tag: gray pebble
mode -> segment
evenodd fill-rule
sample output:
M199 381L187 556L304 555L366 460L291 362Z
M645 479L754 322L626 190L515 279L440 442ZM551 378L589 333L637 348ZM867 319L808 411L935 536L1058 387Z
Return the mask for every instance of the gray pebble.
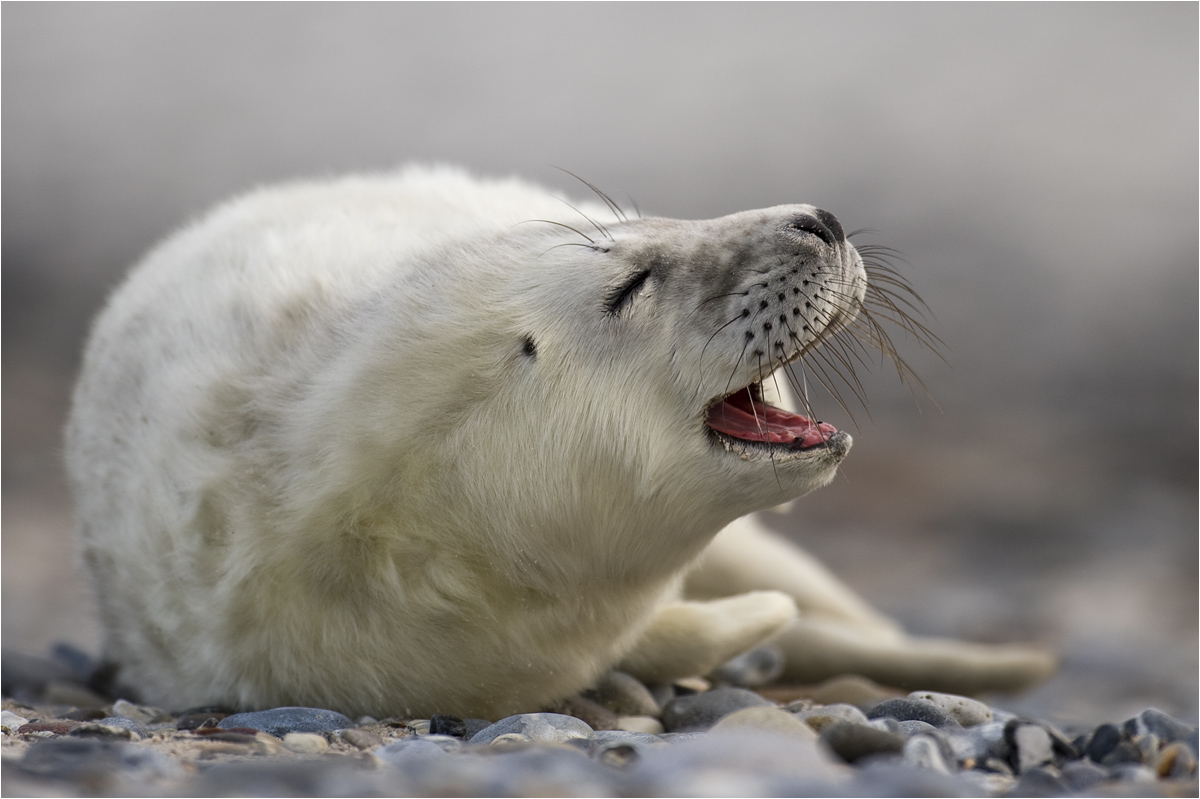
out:
M410 738L390 743L373 751L374 756L386 764L405 772L417 772L430 765L429 761L436 760L447 756L447 750L435 742L424 739L414 739Z
M1084 754L1094 762L1099 763L1121 742L1123 736L1121 730L1113 724L1102 724L1095 729L1087 742Z
M419 740L435 744L448 753L456 752L463 747L464 743L461 739L453 736L438 734L431 734L429 735L421 736Z
M489 744L501 735L518 734L527 736L534 741L550 743L559 743L575 738L593 738L594 730L582 720L567 715L552 713L536 713L511 716L501 720L483 729L470 739L472 745Z
M643 796L669 796L692 795L709 796L766 794L768 780L845 780L845 768L832 760L815 742L787 738L751 730L737 730L718 735L682 736L669 746L649 748L628 770L629 781L623 786L622 795Z
M1131 736L1139 736L1147 734L1153 734L1163 741L1168 743L1180 740L1184 740L1195 735L1196 729L1156 708L1148 708L1136 717L1127 721L1124 726L1126 733Z
M458 738L464 738L466 735L466 725L464 720L454 716L435 714L429 720L430 725L429 734L449 735Z
M828 705L819 705L815 707L807 708L794 702L786 708L794 713L796 717L808 723L815 731L820 732L825 728L839 722L867 725L869 723L865 714L858 708L852 705L843 703Z
M989 759L1004 761L1008 759L1011 749L1005 737L1006 724L1002 722L990 722L967 728L948 728L942 731L950 745L958 762L972 762L980 765Z
M1039 725L1008 722L1006 736L1010 745L1014 749L1013 764L1019 775L1052 762L1054 758L1054 746L1049 732Z
M601 677L595 686L583 695L619 716L658 716L661 706L647 687L629 674L619 671L610 671Z
M913 766L943 773L950 773L950 769L940 743L935 737L925 734L919 734L911 737L906 741L902 750L902 755L905 762Z
M1122 764L1130 763L1133 764L1141 764L1143 761L1143 755L1140 749L1132 741L1122 741L1099 761L1103 765L1112 767Z
M869 755L899 753L904 749L905 739L901 735L867 726L845 723L839 723L830 726L821 732L820 739L847 763L853 763Z
M113 716L124 717L145 726L163 722L170 718L168 714L157 708L137 705L119 698L113 705Z
M935 727L944 727L954 723L951 717L929 701L911 699L890 699L882 701L872 707L866 714L870 720L886 717L902 721L914 720L927 722Z
M147 737L149 733L145 726L130 718L120 716L104 717L89 724L85 724L75 730L72 734L84 734L95 725L107 727L124 729L136 734L140 738Z
M663 727L668 731L695 731L709 728L724 716L747 707L774 705L757 694L745 689L729 687L722 687L707 692L678 697L667 704L662 713Z
M957 774L951 774L924 768L917 768L901 760L885 759L873 759L865 765L855 770L852 781L839 791L837 795L853 797L864 796L954 797L959 796L978 796L980 791L976 783Z
M1033 767L1022 773L1018 782L1012 791L1012 795L1020 796L1045 797L1065 796L1071 792L1071 788L1059 776L1053 768L1044 765Z
M785 664L785 658L778 646L766 645L755 648L732 659L716 669L709 678L715 681L745 688L754 688L770 683L782 674Z
M1110 769L1110 777L1114 780L1120 782L1151 783L1156 782L1156 775L1154 771L1144 765L1137 763L1126 762L1117 764Z
M168 756L160 752L128 742L105 739L64 737L38 742L29 748L17 766L23 772L38 776L89 782L94 790L99 787L95 784L124 779L135 781L173 778L181 775L182 769Z
M897 731L907 738L917 734L940 735L939 729L925 721L913 720L897 722Z
M597 744L608 744L613 743L658 746L665 745L665 741L657 735L637 732L616 730L595 731L593 738Z
M1071 791L1078 793L1087 791L1105 780L1108 775L1108 770L1088 760L1076 760L1064 764L1060 769L1063 781Z
M233 714L218 722L217 727L223 729L238 727L245 727L266 732L281 738L289 732L328 732L353 727L353 722L346 716L337 712L323 709L299 707L282 707L267 710Z
M959 695L929 691L917 691L909 694L908 698L930 703L965 727L984 723L994 720L993 712L987 705L980 701Z

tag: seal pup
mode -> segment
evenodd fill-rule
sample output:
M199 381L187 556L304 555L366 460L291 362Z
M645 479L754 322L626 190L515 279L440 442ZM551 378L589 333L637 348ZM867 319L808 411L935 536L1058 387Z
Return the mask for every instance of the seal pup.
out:
M413 168L401 173L292 184L253 192L216 209L155 248L112 296L91 333L67 428L67 466L77 506L83 555L96 587L108 658L143 701L173 707L217 704L240 708L304 704L381 717L445 713L490 718L537 709L587 686L616 663L650 679L702 673L794 623L798 593L756 585L705 602L679 599L683 575L723 526L827 483L852 444L849 434L766 402L774 371L852 329L871 296L863 260L832 215L808 205L781 206L702 221L612 218L599 203L570 207L519 181L478 181L457 170ZM755 576L737 568L727 586Z

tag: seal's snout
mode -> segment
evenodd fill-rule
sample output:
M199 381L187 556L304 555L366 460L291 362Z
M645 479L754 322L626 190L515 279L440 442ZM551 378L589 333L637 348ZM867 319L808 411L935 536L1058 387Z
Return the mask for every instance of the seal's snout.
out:
M814 234L829 246L835 248L845 242L845 235L842 227L836 218L828 212L821 209L814 209L809 213L796 214L788 223L788 229Z

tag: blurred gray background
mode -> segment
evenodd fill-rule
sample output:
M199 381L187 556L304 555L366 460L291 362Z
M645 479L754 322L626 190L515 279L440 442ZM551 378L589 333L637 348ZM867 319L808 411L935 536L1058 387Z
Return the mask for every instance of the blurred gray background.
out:
M857 442L836 483L774 520L879 605L921 633L1042 642L1063 654L1064 670L1053 682L1007 704L1065 720L1118 720L1149 704L1197 720L1197 5L1159 5L684 5L345 5L5 4L3 11L3 644L35 653L62 638L96 651L98 638L83 582L72 572L71 513L61 474L59 433L89 320L131 261L178 225L234 191L285 178L387 168L412 160L456 162L490 176L521 175L577 197L585 192L551 165L568 168L649 214L696 218L789 202L814 202L907 257L906 273L929 303L948 364L909 341L900 345L936 400L909 392L886 367L869 377L870 414L856 412L857 427L826 397L815 397L824 418L855 432Z

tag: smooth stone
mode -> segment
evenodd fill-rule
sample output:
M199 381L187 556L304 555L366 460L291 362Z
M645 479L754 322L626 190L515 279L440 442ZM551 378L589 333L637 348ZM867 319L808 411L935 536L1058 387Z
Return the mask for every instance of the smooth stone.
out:
M952 718L945 712L930 702L921 700L896 698L882 701L870 708L866 713L867 717L872 720L887 717L900 722L914 720L926 722L935 727L941 728L954 723Z
M1104 757L1111 753L1122 740L1123 735L1121 730L1113 724L1101 724L1093 732L1085 747L1084 754L1094 762L1100 763Z
M1150 733L1157 735L1161 740L1168 743L1186 739L1196 733L1194 728L1162 711L1155 708L1148 708L1136 717L1125 722L1124 728L1130 736L1138 736Z
M869 721L864 713L854 705L846 703L840 703L829 705L824 705L792 711L797 718L803 721L819 733L833 724L841 722L855 724L868 725ZM801 703L794 703L786 709L793 707Z
M764 645L748 651L728 661L716 669L709 677L715 682L746 688L755 688L772 682L782 674L785 664L785 658L780 648L772 645Z
M669 731L693 731L710 727L723 717L733 712L747 707L764 706L774 707L773 703L746 689L727 687L722 687L707 692L677 697L667 704L662 713L662 720L664 728Z
M245 727L266 732L281 738L290 732L329 732L354 727L353 721L341 713L324 709L300 707L282 707L267 710L233 714L218 722L217 727L223 729L238 727Z
M500 734L493 739L486 745L493 746L498 746L512 744L520 744L533 743L533 739L526 734L514 732ZM573 740L585 740L583 739L570 739Z
M1197 759L1195 755L1187 745L1178 741L1165 746L1158 754L1155 769L1160 778L1177 780L1189 778L1197 771Z
M968 728L947 728L940 731L948 742L955 758L967 767L982 764L989 759L1004 761L1008 759L1011 749L1005 737L1005 722L988 722Z
M656 736L662 734L665 730L661 722L653 716L624 716L618 718L616 727L618 731L642 733Z
M1108 770L1088 760L1077 760L1063 764L1060 769L1063 781L1071 791L1078 793L1085 792L1107 779Z
M63 737L39 742L30 747L16 766L20 771L38 776L70 780L79 779L95 779L98 775L122 777L132 780L169 779L182 775L182 768L166 754L146 747L126 742L100 738L85 738Z
M656 704L658 709L653 715L659 715L663 707L676 697L677 693L674 686L669 683L658 683L656 684L646 684L646 688L650 693Z
M301 732L290 732L283 737L282 746L292 752L299 754L321 754L329 750L329 742L321 735L315 733Z
M527 736L530 740L549 743L559 743L575 738L592 738L594 730L583 721L572 716L553 713L534 713L511 716L501 720L483 729L470 739L471 744L488 744L500 736L513 733Z
M821 705L849 704L864 708L896 696L896 692L859 675L843 675L826 680L815 687L811 693L812 700Z
M1157 783L1157 775L1153 770L1144 765L1137 763L1126 762L1117 764L1110 769L1110 778L1119 782L1148 783Z
M916 691L908 694L909 699L923 701L933 705L964 727L973 726L994 720L993 711L984 703L968 697L952 694L929 691Z
M902 750L902 756L905 762L916 767L949 774L951 770L942 751L942 747L938 740L931 735L923 734L918 734L909 738L905 743Z
M361 750L370 750L385 745L382 737L372 731L361 729L352 728L340 731L340 735L343 740Z
M599 704L618 716L657 716L662 708L649 689L641 682L627 673L619 671L610 671L603 675L594 687L582 694L587 698ZM673 691L668 700L673 697Z
M1105 766L1114 767L1123 764L1142 764L1144 758L1141 751L1132 741L1122 741L1101 759L1100 763Z
M835 724L822 731L819 738L824 743L846 762L853 763L869 755L901 753L906 740L900 735L866 726L842 722Z
M666 746L665 742L656 736L642 733L619 731L597 731L595 739L588 751L593 759L611 766L624 767L644 756L649 748Z
M946 797L977 796L980 792L976 783L956 773L948 773L913 766L903 760L894 758L880 759L873 758L854 771L853 780L838 793L842 796L896 796L919 797Z
M4 733L13 734L17 732L22 725L29 723L29 719L22 717L11 711L5 710L0 712L0 728Z
M141 725L146 726L167 721L171 716L161 709L145 706L140 706L123 699L119 699L113 704L112 715L129 719Z
M436 743L421 738L410 738L389 743L373 751L373 755L386 764L404 771L414 770L430 766L431 762L448 756L446 751Z
M103 717L96 721L83 725L75 730L73 734L86 734L86 730L93 725L100 725L106 727L123 729L135 734L140 738L148 737L150 733L145 726L137 721L127 717L119 716Z
M429 720L429 734L447 735L459 738L465 737L466 733L466 725L464 720L454 716L435 714Z
M1070 787L1051 767L1040 765L1031 768L1021 774L1019 780L1012 790L1010 796L1046 797L1064 796L1072 792Z
M462 749L464 743L462 739L453 736L438 734L432 734L421 736L421 740L432 743L438 746L448 753L451 753Z
M783 710L775 707L761 706L744 708L724 716L710 729L710 733L744 729L758 730L788 737L811 741L816 740L818 734L803 721Z
M616 729L617 715L597 702L580 695L576 695L563 700L554 708L554 712L576 717L589 725L593 730L608 729Z
M276 797L307 796L403 796L414 795L404 773L393 769L366 770L360 760L325 758L302 760L293 758L274 760L256 758L251 760L238 760L217 763L205 769L184 795L195 796L253 796Z
M734 796L779 795L777 791L768 791L767 780L844 780L847 770L815 743L747 729L739 729L717 734L698 734L680 737L668 746L651 748L626 770L627 780L622 784L621 796Z
M481 731L492 725L493 722L489 720L473 718L466 718L464 721L466 731L463 737L464 741L468 741Z
M649 734L636 731L608 730L604 731L595 731L594 740L598 745L619 744L663 746L666 742L656 734Z
M897 722L898 732L907 738L918 734L940 735L942 731L927 722L916 720L910 720Z
M1010 744L1015 751L1014 765L1019 775L1035 768L1051 763L1054 758L1054 750L1052 738L1047 730L1036 724L1015 724L1009 723L1010 731L1006 730L1006 735Z

